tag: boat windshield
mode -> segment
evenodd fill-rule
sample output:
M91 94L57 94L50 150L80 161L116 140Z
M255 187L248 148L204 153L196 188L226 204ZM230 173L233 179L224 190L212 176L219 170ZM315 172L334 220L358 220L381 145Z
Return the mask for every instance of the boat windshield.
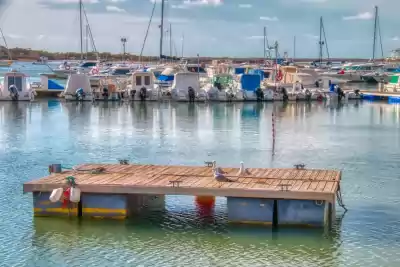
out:
M232 77L230 76L217 76L212 79L212 81L213 85L217 87L220 86L219 90L220 89L227 89L232 82Z
M205 69L201 67L195 66L188 66L187 68L189 72L191 72L198 73L196 72L202 73L206 73Z

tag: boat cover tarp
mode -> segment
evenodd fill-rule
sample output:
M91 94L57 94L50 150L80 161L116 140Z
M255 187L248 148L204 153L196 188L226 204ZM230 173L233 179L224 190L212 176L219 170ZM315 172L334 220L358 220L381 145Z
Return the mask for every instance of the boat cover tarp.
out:
M246 69L247 68L241 67L237 67L239 68L235 68L235 73L236 75L243 74L245 73Z
M259 69L252 69L247 73L251 74L260 75L261 77L261 79L267 78L269 77L265 77L265 72L263 70Z
M174 80L174 75L163 75L161 74L158 78L159 81L165 81L163 82L172 81Z
M242 89L248 91L254 91L258 88L260 87L260 76L257 74L242 74L240 82L241 80Z
M48 89L51 90L64 90L64 87L58 83L52 80L48 80Z

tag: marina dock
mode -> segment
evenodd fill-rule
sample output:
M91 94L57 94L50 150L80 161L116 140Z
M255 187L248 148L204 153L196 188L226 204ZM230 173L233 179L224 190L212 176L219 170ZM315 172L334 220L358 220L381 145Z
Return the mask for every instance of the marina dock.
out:
M56 216L95 217L121 219L133 216L142 209L163 210L165 205L165 195L183 195L221 197L227 197L228 220L232 222L270 224L274 226L283 225L293 225L330 226L334 217L336 198L340 188L341 172L334 170L321 170L307 169L300 165L292 169L240 168L223 168L223 180L214 177L213 169L209 163L205 166L169 166L128 164L86 164L75 167L71 170L62 171L60 167L48 176L40 179L24 183L23 188L24 193L32 192L34 201L34 216ZM66 177L75 177L76 187L81 190L80 202L64 207L61 202L53 202L49 201L50 194L54 189L66 187Z

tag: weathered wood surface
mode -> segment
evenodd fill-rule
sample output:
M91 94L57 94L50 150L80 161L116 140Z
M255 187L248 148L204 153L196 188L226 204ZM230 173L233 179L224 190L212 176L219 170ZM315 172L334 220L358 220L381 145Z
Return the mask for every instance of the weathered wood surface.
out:
M74 176L78 185L83 192L127 194L131 193L158 194L203 195L278 198L288 198L318 200L333 200L341 178L341 172L333 170L291 169L248 168L248 175L238 175L240 168L223 168L225 175L232 182L219 182L214 179L211 167L144 165L96 164L85 164L78 167L79 171L66 171L29 182L24 184L24 192L43 191L50 191L63 185L67 176ZM93 174L89 171L82 171L97 168L105 168L101 174Z

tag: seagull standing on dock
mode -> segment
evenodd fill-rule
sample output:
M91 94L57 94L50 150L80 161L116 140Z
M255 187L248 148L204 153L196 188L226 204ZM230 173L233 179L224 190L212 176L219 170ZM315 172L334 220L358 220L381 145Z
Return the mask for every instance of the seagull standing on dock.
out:
M233 181L223 175L227 173L220 168L221 167L216 167L216 161L213 161L213 171L214 179L219 182L231 182Z
M238 173L238 176L245 175L251 175L250 171L246 168L244 167L244 163L242 160L240 163L240 169Z

